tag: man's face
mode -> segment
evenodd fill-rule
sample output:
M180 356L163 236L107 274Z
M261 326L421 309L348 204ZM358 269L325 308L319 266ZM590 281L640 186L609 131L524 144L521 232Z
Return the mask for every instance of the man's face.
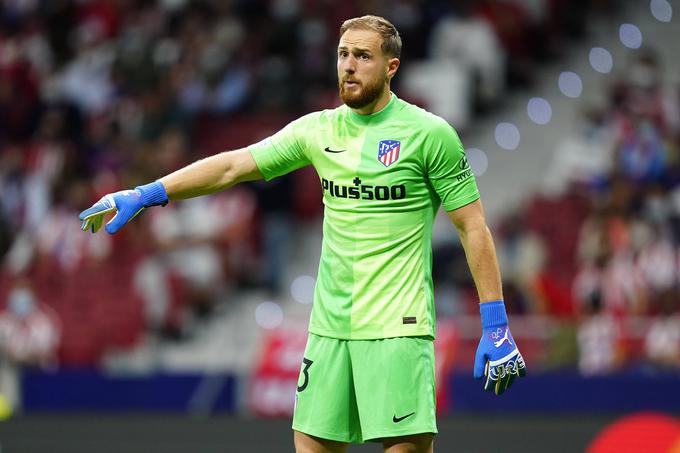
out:
M349 29L341 36L338 47L338 56L337 63L339 90L339 94L343 102L351 108L359 109L376 101L387 87L389 83L388 74L389 62L381 50L382 38L377 32L364 29Z

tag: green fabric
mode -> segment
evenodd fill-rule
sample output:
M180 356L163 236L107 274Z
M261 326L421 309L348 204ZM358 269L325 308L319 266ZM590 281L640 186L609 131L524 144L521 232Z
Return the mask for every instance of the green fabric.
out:
M357 443L389 437L423 433L437 433L436 420L434 348L431 339L420 337L402 337L377 340L342 340L309 334L296 394L296 405L293 420L293 429L314 436L337 441Z
M291 123L276 134L249 148L262 175L268 180L307 165L313 165L320 177L325 208L322 250L309 331L315 334L344 339L375 339L402 336L435 336L435 313L431 273L432 261L431 240L433 219L440 205L450 211L477 200L480 195L457 133L442 119L393 96L385 108L373 115L358 115L346 106L309 114ZM388 167L377 158L380 142L400 141L399 158Z

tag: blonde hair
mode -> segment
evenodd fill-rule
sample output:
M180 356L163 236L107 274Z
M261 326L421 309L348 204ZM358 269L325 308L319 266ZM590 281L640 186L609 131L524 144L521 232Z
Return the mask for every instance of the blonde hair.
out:
M365 29L377 32L382 38L381 50L387 57L394 58L399 58L401 53L402 45L402 40L395 26L385 18L373 15L366 15L364 16L345 20L341 26L339 36L341 37L348 29Z

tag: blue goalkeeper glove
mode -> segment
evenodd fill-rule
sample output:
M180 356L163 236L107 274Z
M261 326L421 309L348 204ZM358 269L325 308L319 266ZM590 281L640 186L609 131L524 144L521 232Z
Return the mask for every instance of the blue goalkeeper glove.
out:
M474 367L474 379L481 379L486 376L484 390L493 391L498 395L502 394L505 390L511 386L517 376L522 377L526 375L526 366L523 358L516 345L509 329L507 317L503 300L480 303L480 309L483 333L476 352Z
M106 224L105 230L111 234L115 233L145 208L160 205L165 206L168 202L168 196L162 183L156 181L152 183L137 187L133 190L125 190L106 195L88 209L80 213L79 218L83 222L81 228L84 232L88 230L95 234L102 226L105 215L116 210L115 216Z

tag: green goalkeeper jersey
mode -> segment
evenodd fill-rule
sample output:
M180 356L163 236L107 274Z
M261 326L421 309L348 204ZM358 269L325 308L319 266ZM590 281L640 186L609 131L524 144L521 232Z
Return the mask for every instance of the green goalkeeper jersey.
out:
M310 164L314 166L320 179L324 205L323 241L309 330L313 334L343 339L377 339L402 336L424 336L435 338L435 309L433 292L431 239L433 221L440 204L449 212L479 199L479 193L461 143L454 129L442 119L393 95L385 108L371 115L360 115L346 106L309 114L289 124L275 135L248 147L263 177L268 180Z

